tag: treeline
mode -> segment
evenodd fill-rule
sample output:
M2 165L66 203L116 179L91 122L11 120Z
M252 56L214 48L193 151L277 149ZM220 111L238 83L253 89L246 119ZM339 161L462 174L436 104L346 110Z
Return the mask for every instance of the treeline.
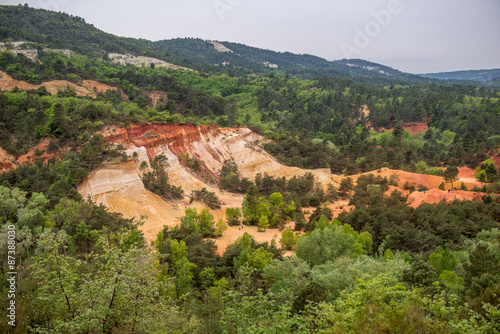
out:
M17 78L36 82L47 79L69 79L77 82L82 79L93 79L121 87L128 96L132 113L126 107L118 93L108 92L103 98L120 108L114 123L125 124L138 121L209 123L215 122L223 126L237 126L244 125L273 139L275 143L269 143L264 147L286 164L306 168L331 168L333 172L357 173L383 167L402 168L413 172L420 160L431 166L466 164L475 167L486 158L486 154L500 143L497 130L500 126L498 92L484 88L457 85L449 86L432 85L396 86L379 86L356 84L349 80L334 78L327 78L309 81L289 78L246 76L232 78L226 75L207 76L196 72L122 66L81 56L66 57L61 54L46 51L42 56L43 63L36 63L22 56L4 52L0 57L0 67ZM403 131L402 123L426 121L431 129L423 135L413 136ZM150 90L168 91L167 97L153 109L148 94ZM105 107L101 106L85 115L92 120L108 118ZM377 134L372 132L371 127L395 127L393 133ZM44 90L40 89L37 94L44 95ZM16 115L16 109L9 113Z

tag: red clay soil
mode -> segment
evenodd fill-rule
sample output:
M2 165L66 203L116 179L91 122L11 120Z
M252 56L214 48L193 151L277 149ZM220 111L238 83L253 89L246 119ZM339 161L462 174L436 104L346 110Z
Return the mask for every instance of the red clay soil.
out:
M217 126L203 126L172 124L148 124L146 125L133 125L127 128L109 127L101 132L108 141L116 144L120 144L126 147L132 143L138 147L144 146L151 162L158 153L156 148L167 146L177 157L188 151L193 143L201 140L202 136L207 134L216 135L221 129ZM398 175L398 187L391 186L386 196L393 190L397 190L408 196L408 191L401 189L406 182L417 187L421 185L431 189L425 193L417 191L410 195L409 202L416 206L423 202L436 203L443 199L450 200L455 198L460 199L474 199L479 193L454 191L450 193L437 190L444 181L442 177L412 173L384 168L370 173L374 175L389 178L393 175ZM49 139L44 139L27 153L18 158L17 162L23 164L41 158L46 161L56 155L44 153L40 156L35 155L35 150L45 151L49 143ZM459 180L453 184L459 188L462 181L468 189L482 185L474 177L474 171L466 167L459 167ZM12 168L13 159L4 153L3 159L0 153L0 172ZM346 202L331 203L331 207L337 214L344 210L350 210ZM331 175L334 182L340 183L342 176ZM355 183L360 175L355 175L351 177ZM218 151L211 152L214 158L218 157ZM450 188L450 184L445 182L446 190ZM204 140L210 140L211 136L207 136ZM204 165L201 160L202 168L207 170ZM499 155L494 158L500 160Z
M17 87L22 90L28 90L37 89L41 86L32 84L23 81L19 81L12 78L11 76L4 72L0 71L0 90L4 90L11 91L16 87Z
M421 131L427 132L429 128L427 124L428 123L422 122L424 123L409 124L403 125L403 127L405 130L409 130L414 135L418 134Z
M1 148L0 149L0 173L6 172L11 170L16 165L15 162L15 158L7 152Z
M99 132L111 143L126 146L131 143L138 147L145 146L150 161L153 161L157 154L156 149L162 146L167 146L176 156L180 156L188 151L193 143L201 140L201 136L209 133L213 134L217 134L220 130L219 126L215 125L209 126L201 125L197 127L193 125L169 124L149 124L145 125L133 125L127 128L109 127ZM44 153L47 149L50 139L44 138L26 153L15 159L9 155L4 150L0 151L0 172L6 171L12 169L12 163L24 164L33 162L41 158L46 162L54 156L60 159L61 153L68 151L69 148L62 149L57 153ZM38 150L44 152L38 156L34 153ZM211 154L215 157L219 154L214 150ZM200 161L201 167L205 167L203 161Z
M47 163L50 158L56 157L57 159L61 159L63 153L69 151L70 148L66 147L62 149L55 153L46 153L47 148L50 141L50 138L43 138L38 144L31 148L30 148L28 152L22 155L17 158L17 164L26 164L35 162L39 159L43 159L44 163ZM44 152L37 156L35 153L38 150Z
M414 135L416 135L421 131L427 132L429 128L427 123L425 122L420 122L422 123L407 124L403 124L403 128L404 130L408 130ZM389 128L380 128L377 132L382 132L392 130L395 128L393 127Z
M215 125L208 126L202 125L198 126L192 125L170 124L159 124L133 125L125 129L109 128L101 132L108 141L125 146L130 143L134 144L137 147L145 147L149 160L152 162L158 153L156 148L168 146L172 153L178 157L190 150L193 143L201 141L203 135L209 134L216 136L220 130L219 126ZM209 152L216 160L219 156L219 153L213 150ZM202 168L211 173L204 165L204 162L198 159Z
M482 183L475 178L475 174L474 169L467 167L458 167L459 174L458 175L458 181L455 183L459 183L456 186L454 185L455 188L460 187L461 183L462 181L463 183L468 185L468 189L470 189L474 187L474 186L481 187L483 186L483 183ZM446 169L446 167L442 167L442 171Z
M459 178L471 178L475 179L475 176L474 169L467 167L458 167L459 174L458 175Z
M440 184L444 182L444 178L438 176L413 173L408 172L399 170L392 170L387 168L383 168L378 170L363 174L372 174L375 176L387 177L388 179L394 174L398 176L398 187L402 188L407 181L410 185L414 185L416 189L420 185L427 187L429 189L438 189ZM464 181L465 186L470 189L479 184L477 182ZM350 176L355 183L360 176L359 175ZM455 188L461 185L460 181L456 181L453 185ZM451 188L450 183L445 183L445 189ZM339 177L336 181L340 183L341 177Z
M434 204L443 201L450 202L454 200L459 200L480 201L482 196L486 193L464 191L456 190L448 192L449 191L442 191L438 189L432 189L427 191L423 192L416 191L409 195L408 202L411 206L415 208L419 206L424 203Z
M500 157L499 155L495 155L491 157L491 158L496 166L499 167L500 167Z

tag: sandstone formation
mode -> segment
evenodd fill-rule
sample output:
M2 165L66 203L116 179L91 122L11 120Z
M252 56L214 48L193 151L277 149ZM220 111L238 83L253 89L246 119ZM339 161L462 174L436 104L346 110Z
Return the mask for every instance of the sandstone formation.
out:
M22 90L34 90L40 88L41 86L45 87L50 94L56 94L60 91L63 91L69 88L75 92L77 96L89 96L96 97L99 92L105 92L109 90L119 90L123 98L128 98L121 89L91 80L83 80L81 84L79 85L69 81L63 80L54 80L43 83L39 85L33 84L27 82L14 79L11 76L4 72L0 71L0 90L7 91L12 91L16 87Z
M137 155L136 161L109 164L91 173L85 182L81 184L78 190L84 198L90 197L94 202L106 205L111 211L120 212L129 218L145 215L149 217L143 228L147 240L153 240L165 224L171 226L179 223L185 209L189 206L202 210L206 206L196 201L190 205L188 198L192 190L198 190L203 188L216 193L223 205L220 210L210 210L216 219L224 217L225 209L229 207L242 207L243 196L222 191L209 179L204 178L192 171L182 163L180 157L187 154L192 158L196 158L204 170L213 180L217 179L221 168L227 160L233 160L242 176L253 180L258 173L290 178L312 172L316 180L325 186L332 181L329 169L315 170L311 171L282 165L256 144L264 139L247 128L220 128L216 126L202 126L170 124L151 124L142 126L136 125L126 128L111 127L101 132L109 142L122 145L129 156ZM159 155L166 155L169 165L166 169L171 184L182 187L185 195L184 199L166 201L146 190L141 179L142 171L138 168L144 160L149 164ZM237 239L239 229L231 226L223 242L232 235ZM281 234L276 229L261 236L268 239Z
M176 69L187 70L192 71L192 69L172 64L162 60L156 58L150 57L140 56L136 56L129 54L108 53L108 56L111 61L115 63L124 64L122 65L130 64L139 67L145 66L148 67L152 65L156 67L163 67L171 69Z
M307 170L283 165L259 147L265 139L246 128L220 128L216 126L203 126L172 124L148 124L146 125L133 125L127 128L109 127L100 132L110 143L123 146L130 159L126 162L109 163L97 170L93 171L77 190L85 198L90 197L94 202L104 204L112 211L121 213L128 218L148 217L142 229L147 240L153 240L164 225L172 226L178 224L187 207L194 207L200 210L207 207L202 203L198 202L189 203L189 196L192 190L199 190L203 188L215 193L223 204L220 210L210 210L216 219L224 218L226 208L242 207L243 195L220 191L216 183L221 168L229 159L235 163L241 176L254 180L258 173L287 178L312 173L319 184L326 189L330 183L337 187L344 176L331 174L329 169ZM455 199L475 200L481 197L481 193L458 191L441 191L437 189L444 180L442 177L418 174L383 168L369 173L376 176L397 178L398 186L390 186L386 196L393 190L401 191L407 198L411 206L416 207L424 202L437 203L442 200L451 201ZM144 161L148 165L159 155L167 156L169 166L165 167L171 184L182 187L184 191L184 198L177 200L165 200L145 189L141 177L143 171L139 167ZM238 227L230 227L221 238L216 240L220 253L229 243L248 231L260 241L269 241L281 238L281 232L277 230L269 230L265 233L257 232L257 228L245 226L241 231ZM35 152L46 150L49 140L45 139L16 160L6 152L0 149L0 171L7 171L17 164L29 163L36 156ZM459 169L459 180L453 185L458 188L462 181L468 189L482 185L473 178L473 170L464 167ZM336 216L343 211L352 209L347 199L329 204ZM406 181L417 189L419 185L429 188L425 193L417 191L411 194L402 188ZM197 159L203 172L195 172L186 166L187 156L191 159ZM58 155L43 153L39 156L45 160ZM351 177L355 184L360 175L355 175ZM314 208L304 209L311 214ZM446 189L451 186L447 182Z
M210 42L218 52L227 52L232 53L234 52L219 42L215 41L212 41Z

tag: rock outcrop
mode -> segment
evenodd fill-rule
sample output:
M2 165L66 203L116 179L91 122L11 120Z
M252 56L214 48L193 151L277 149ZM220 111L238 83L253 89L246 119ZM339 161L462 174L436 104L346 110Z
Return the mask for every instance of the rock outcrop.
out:
M180 66L173 64L167 62L156 58L143 56L136 56L129 54L108 53L108 56L111 61L115 63L118 63L123 65L130 64L134 66L140 67L144 66L148 67L152 65L156 67L162 67L171 69L184 70L192 71L192 69Z
M244 196L221 191L211 180L217 180L221 168L227 160L231 160L236 164L241 175L253 180L258 173L289 178L311 172L317 181L326 187L332 180L329 169L315 170L311 171L282 165L274 158L260 148L257 143L264 139L247 128L220 128L216 126L202 126L171 124L151 124L147 125L136 125L126 128L111 127L101 132L110 143L122 145L129 156L136 156L135 161L109 164L91 173L85 182L81 184L78 190L84 198L90 197L94 202L104 204L112 211L123 213L126 218L149 216L143 228L147 240L153 240L165 224L171 226L179 223L186 207L190 206L199 209L205 208L204 204L196 202L189 204L189 196L192 190L198 190L203 188L216 193L223 205L220 210L210 210L216 219L224 217L225 209L229 207L241 207ZM182 187L185 195L184 199L166 201L145 189L141 179L142 172L139 168L143 161L149 164L159 155L167 156L169 165L166 169L171 184ZM187 154L199 161L205 175L211 175L210 179L192 171L178 158Z
M234 52L219 42L217 41L212 41L208 43L211 43L218 52L226 53L225 52L233 53Z
M44 86L50 94L57 94L59 91L63 91L69 88L75 92L77 96L89 96L96 97L98 93L113 90L119 91L122 97L126 99L127 97L121 89L91 80L84 80L79 84L64 80L55 80L44 82L39 85L33 84L23 81L17 80L13 78L5 72L0 71L0 90L11 91L16 87L22 90L34 90Z

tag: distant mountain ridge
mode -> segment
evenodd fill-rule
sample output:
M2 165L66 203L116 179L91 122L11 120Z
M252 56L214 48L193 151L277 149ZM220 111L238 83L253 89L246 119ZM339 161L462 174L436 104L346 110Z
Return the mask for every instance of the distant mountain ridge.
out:
M486 70L470 70L458 71L446 72L432 73L420 74L424 77L445 80L466 80L482 82L497 81L500 76L500 69L490 69Z
M458 76L451 78L445 75L425 75L421 76L402 72L387 66L359 59L347 59L332 61L316 56L307 54L296 54L289 52L279 52L253 47L238 43L223 41L208 41L196 38L179 38L154 42L150 40L120 37L101 31L81 18L63 13L31 8L26 5L10 6L0 6L0 41L7 42L27 41L34 44L36 48L64 49L84 55L108 60L113 53L127 56L155 58L167 63L207 73L216 72L224 72L237 75L246 73L267 74L274 71L278 75L289 75L309 79L332 76L370 84L392 85L397 84L456 83L469 84L485 84L486 80L477 80L472 76ZM498 81L493 81L487 85L498 85ZM443 83L442 79L451 80Z

